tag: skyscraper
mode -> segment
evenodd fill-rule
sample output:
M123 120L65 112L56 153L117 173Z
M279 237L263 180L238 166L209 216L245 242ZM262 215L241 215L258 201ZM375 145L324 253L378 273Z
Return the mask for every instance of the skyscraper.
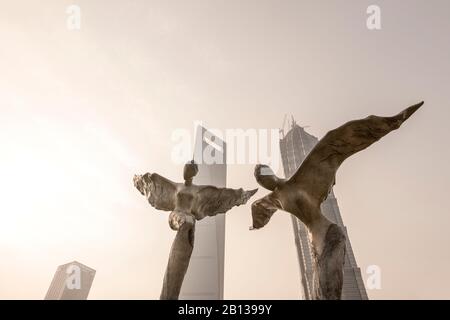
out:
M74 260L73 262L62 265L58 267L45 297L45 300L86 300L88 296L96 271Z
M344 270L344 280L342 294L342 299L347 300L367 300L368 298L359 267L357 265L348 236L346 228L344 225L336 199L332 190L327 199L322 203L321 208L323 214L331 221L339 225L344 231L347 237L346 246L346 252ZM289 177L294 174L309 153L318 142L317 138L309 134L293 120L291 128L285 135L283 129L280 144L280 148L285 177ZM296 216L291 215L294 231L296 246L302 279L303 295L304 299L308 300L312 298L313 275L311 246L308 232L303 223Z
M179 299L205 300L216 300L223 299L224 285L224 260L225 238L225 214L219 214L213 217L207 217L202 220L196 222L195 240L194 247L190 262L181 290ZM194 183L198 185L213 185L217 187L226 187L226 178L227 174L226 159L226 145L224 141L215 136L200 125L197 129L194 153L194 160L198 165L199 171L194 179Z

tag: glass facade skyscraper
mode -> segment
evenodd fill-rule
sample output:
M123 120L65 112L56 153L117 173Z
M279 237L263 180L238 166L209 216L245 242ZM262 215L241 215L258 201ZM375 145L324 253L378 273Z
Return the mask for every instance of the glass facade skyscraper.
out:
M86 300L89 294L95 275L96 271L76 261L65 264L58 267L45 297L45 300Z

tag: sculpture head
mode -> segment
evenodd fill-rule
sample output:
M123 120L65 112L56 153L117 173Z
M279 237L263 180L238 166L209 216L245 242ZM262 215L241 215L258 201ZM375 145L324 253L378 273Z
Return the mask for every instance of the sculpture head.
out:
M271 191L273 191L284 182L284 179L281 179L276 176L273 171L269 166L259 164L255 166L254 175L259 185Z
M191 185L194 177L197 175L198 171L198 165L193 161L195 160L191 160L191 161L185 164L183 173L183 177L185 181L185 185Z

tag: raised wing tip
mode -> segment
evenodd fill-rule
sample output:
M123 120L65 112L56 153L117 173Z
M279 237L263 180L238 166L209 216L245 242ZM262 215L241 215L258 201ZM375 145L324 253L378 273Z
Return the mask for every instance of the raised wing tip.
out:
M258 191L258 189L254 189L252 190L244 191L244 194L242 196L242 204L246 204L249 199Z
M151 178L151 174L150 173L146 173L142 175L136 174L133 177L133 183L136 189L143 195L145 195L145 186Z
M137 175L136 173L133 177L133 183L135 187L139 189L138 186L140 186L142 179L142 175Z
M421 102L409 107L403 111L403 120L405 120L407 119L421 107L424 103L424 101L421 101Z

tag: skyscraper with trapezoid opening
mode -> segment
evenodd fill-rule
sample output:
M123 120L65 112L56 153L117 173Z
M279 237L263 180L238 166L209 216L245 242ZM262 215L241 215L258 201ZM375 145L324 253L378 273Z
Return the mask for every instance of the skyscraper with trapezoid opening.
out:
M179 298L183 300L222 300L224 292L224 265L225 243L225 214L219 214L212 217L208 217L196 222L195 244L187 272L181 289ZM198 164L199 172L194 178L193 182L198 185L212 185L218 187L226 187L227 168L226 159L226 143L201 126L197 127L194 151L194 161Z

